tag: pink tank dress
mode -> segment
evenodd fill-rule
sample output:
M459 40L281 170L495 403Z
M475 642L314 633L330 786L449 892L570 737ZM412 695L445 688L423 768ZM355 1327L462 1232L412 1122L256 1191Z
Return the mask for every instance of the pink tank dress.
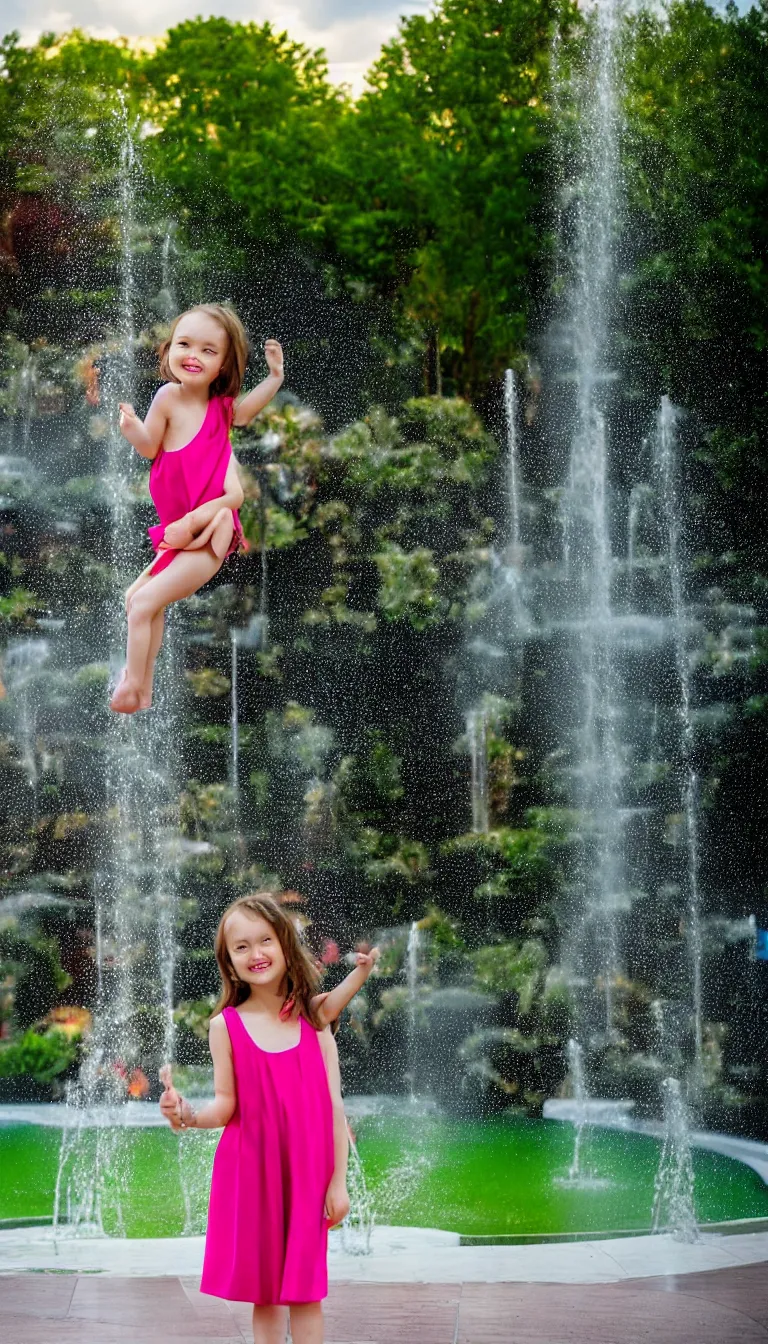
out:
M224 1299L267 1305L319 1302L327 1295L327 1220L324 1214L325 1197L334 1169L333 1112L325 1062L316 1030L301 1018L299 1045L280 1052L268 1052L256 1045L235 1007L222 1010L231 1041L238 1104L219 1141L214 1160L201 1291Z
M200 505L221 496L224 491L224 481L232 454L229 437L233 412L233 397L210 397L203 423L197 434L181 449L167 452L161 447L152 462L148 487L161 522L147 530L158 557L149 572L154 575L166 568L180 552L171 548L159 550L166 527ZM247 550L237 510L232 510L234 530L228 555L242 546Z

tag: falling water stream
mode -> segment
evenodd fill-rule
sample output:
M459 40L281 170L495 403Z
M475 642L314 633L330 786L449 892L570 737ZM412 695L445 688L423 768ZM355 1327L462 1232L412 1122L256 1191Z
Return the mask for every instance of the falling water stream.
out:
M414 1102L418 1093L417 1066L417 1044L420 946L421 940L418 923L414 920L410 927L406 950L407 1020L408 1067L407 1072L410 1099Z
M481 834L487 832L489 827L487 745L487 715L484 709L474 709L467 714L467 736L469 747L471 774L472 831Z
M700 1086L702 1073L702 942L699 881L699 788L694 759L694 742L686 616L684 601L680 538L681 516L677 479L678 473L676 433L678 416L667 397L663 397L659 410L654 441L654 456L667 535L668 561L676 667L680 689L679 710L685 778L683 793L687 858L688 935L695 1050L693 1092Z
M570 251L571 277L565 317L575 391L569 467L561 504L565 542L566 585L571 595L575 649L573 760L574 795L583 816L581 866L576 878L573 941L574 978L599 976L603 986L604 1006L602 1033L609 1041L614 1033L613 989L619 964L617 916L624 888L621 799L622 769L619 740L620 691L615 660L612 589L614 573L610 525L611 492L605 397L616 377L610 366L610 324L616 280L614 253L620 201L619 139L621 129L617 63L618 0L601 0L594 15L590 57L579 97L577 162L580 178ZM593 1019L581 1025L593 1037L602 1030Z
M63 1130L53 1223L68 1222L71 1231L121 1234L124 1228L122 1204L130 1180L130 1145L125 1132L127 1099L142 1096L148 1081L140 1066L147 1058L172 1059L174 1042L173 991L179 852L174 813L179 671L175 619L170 619L159 664L152 711L133 716L111 715L107 730L105 756L107 810L112 819L94 883L98 996L80 1074L68 1091L69 1119ZM108 656L114 680L125 656L126 623L122 592L143 566L140 528L135 521L132 490L138 467L130 446L118 430L117 403L134 398L137 289L133 263L134 205L140 183L135 131L122 99L117 113L121 146L117 199L120 234L120 284L115 325L102 360L101 399L109 428L104 476L109 502L111 558L115 582L105 623ZM155 1044L147 1046L148 1025Z

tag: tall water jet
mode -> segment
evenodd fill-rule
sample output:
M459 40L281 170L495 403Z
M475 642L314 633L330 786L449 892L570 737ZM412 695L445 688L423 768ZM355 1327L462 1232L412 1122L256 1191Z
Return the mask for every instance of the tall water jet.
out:
M694 1188L695 1180L691 1153L688 1118L678 1079L666 1078L663 1085L664 1099L664 1139L660 1162L655 1181L652 1228L655 1233L668 1227L676 1240L692 1243L699 1240L694 1200Z
M597 981L603 982L603 1023L596 1022L586 1003L580 1003L581 1027L590 1037L614 1038L613 988L619 966L617 921L624 890L621 799L622 768L619 738L620 690L615 662L612 590L614 563L611 547L610 488L605 397L616 377L609 365L612 303L615 280L614 256L620 197L619 135L620 131L617 55L618 0L600 0L592 17L591 44L585 73L578 89L577 200L569 249L570 274L566 300L569 364L575 389L568 475L561 501L565 575L574 648L573 761L574 800L582 815L582 853L572 892L571 928L568 932L573 983L590 988Z
M507 464L508 541L512 552L512 563L517 564L520 544L520 517L518 443L517 395L513 369L506 369L504 381L504 397L506 432Z
M654 459L665 524L676 669L679 683L679 716L684 775L683 796L687 860L687 927L695 1048L693 1090L700 1088L702 1075L702 942L700 897L699 784L695 763L695 743L692 713L686 613L683 586L683 565L681 553L681 514L678 485L677 427L679 415L666 396L661 399L654 440Z
M418 921L413 921L410 927L406 949L407 1020L408 1067L407 1072L410 1099L415 1101L417 1094L417 1052L419 960L421 939Z
M568 1042L567 1053L571 1083L576 1109L574 1124L575 1131L573 1156L568 1174L568 1181L575 1182L580 1178L581 1147L586 1120L586 1103L587 1095L584 1077L582 1046L572 1037Z
M166 636L151 712L135 716L110 715L104 745L106 814L111 819L93 885L97 939L97 999L79 1078L68 1090L70 1117L63 1132L53 1221L67 1220L76 1231L121 1234L125 1226L123 1203L131 1161L130 1144L125 1141L126 1100L144 1095L149 1083L145 1070L172 1056L174 1039L173 992L179 849L174 828L174 779L177 735L175 696L180 677L171 619ZM110 545L114 582L104 623L107 646L104 651L115 673L124 658L126 622L122 591L142 568L141 529L134 523L134 454L118 430L117 403L134 397L137 293L133 262L134 208L140 177L135 135L123 98L115 115L120 135L116 211L120 242L119 291L114 324L102 359L101 396L109 427L104 477L109 505Z
M37 746L38 687L35 680L50 656L49 640L39 638L29 638L24 640L14 641L7 646L4 662L4 678L9 700L9 707L13 712L12 729L29 792L32 814L36 817L39 772ZM22 806L21 811L26 812L27 808Z
M168 320L172 319L177 311L177 303L174 286L173 271L173 246L174 224L171 220L167 225L165 229L161 251L161 285L159 299L163 315Z
M239 790L239 717L238 694L238 641L239 631L235 626L230 629L231 661L230 698L230 756L229 781L235 803L237 816L237 805Z
M472 831L479 834L487 832L489 827L488 775L487 756L487 716L483 709L469 711L466 719L471 769L471 795Z

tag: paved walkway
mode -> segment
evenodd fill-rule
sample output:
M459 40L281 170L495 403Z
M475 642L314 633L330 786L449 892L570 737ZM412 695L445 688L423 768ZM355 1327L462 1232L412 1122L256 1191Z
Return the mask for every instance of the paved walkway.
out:
M470 1284L333 1284L326 1308L327 1344L650 1344L768 1344L768 1276L762 1264L708 1272L625 1281L616 1285ZM147 1279L44 1273L0 1276L0 1337L4 1344L222 1344L240 1344L252 1340L249 1308L200 1295L196 1279L172 1277Z

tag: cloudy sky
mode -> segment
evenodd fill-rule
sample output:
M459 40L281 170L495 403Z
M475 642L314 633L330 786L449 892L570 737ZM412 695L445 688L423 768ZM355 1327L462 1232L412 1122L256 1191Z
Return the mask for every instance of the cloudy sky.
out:
M174 24L201 13L220 15L235 20L271 21L279 30L287 30L292 37L314 47L326 48L332 78L360 87L364 72L376 56L383 41L395 34L400 14L429 11L431 0L241 0L144 0L0 0L0 31L20 30L24 41L33 40L43 31L62 31L77 26L96 36L155 36Z

